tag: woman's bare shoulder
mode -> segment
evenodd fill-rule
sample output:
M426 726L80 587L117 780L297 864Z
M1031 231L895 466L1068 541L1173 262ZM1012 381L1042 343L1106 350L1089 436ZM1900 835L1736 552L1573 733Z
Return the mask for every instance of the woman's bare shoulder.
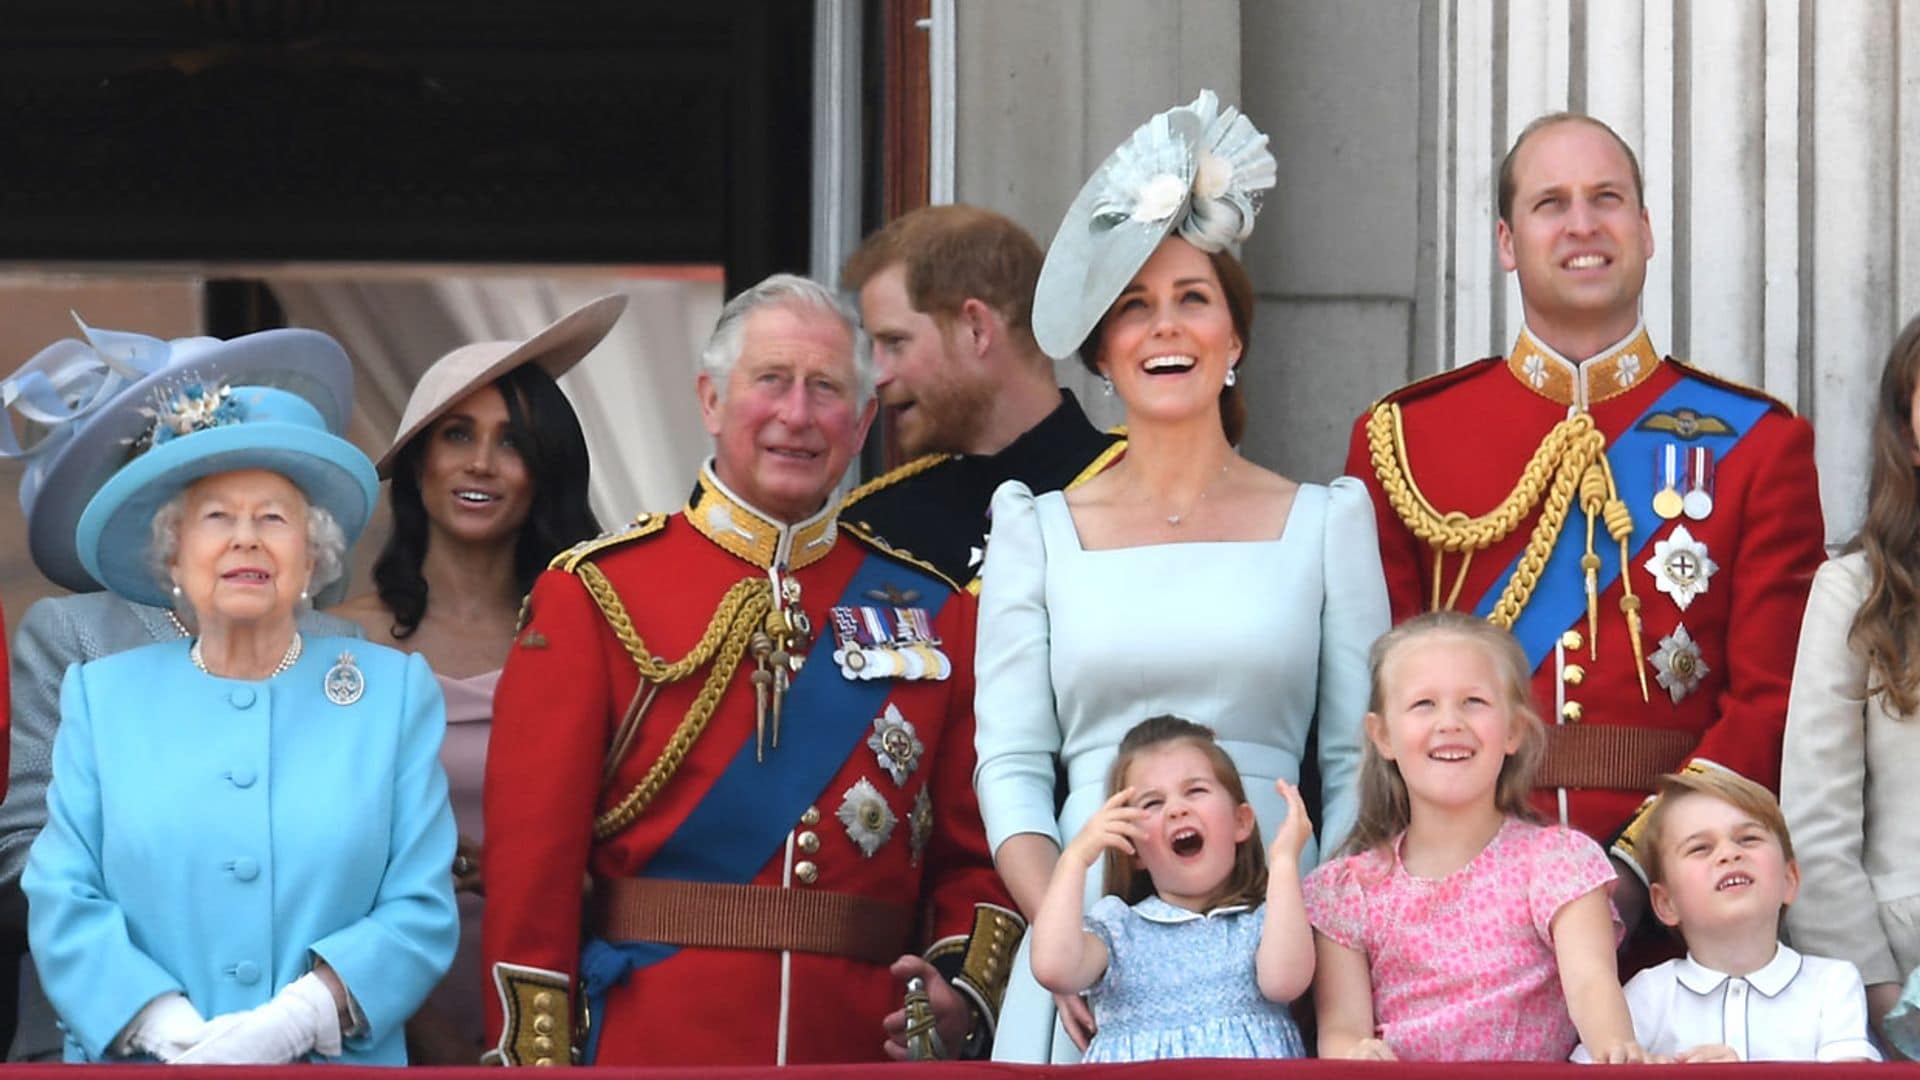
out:
M391 612L381 600L377 593L368 593L352 597L327 610L326 613L353 622L359 626L369 641L389 645L393 644L391 629L393 622Z

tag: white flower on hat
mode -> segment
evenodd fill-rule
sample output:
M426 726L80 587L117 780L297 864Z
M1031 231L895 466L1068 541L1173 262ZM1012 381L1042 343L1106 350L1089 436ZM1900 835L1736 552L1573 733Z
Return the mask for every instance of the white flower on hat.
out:
M1210 200L1219 198L1225 194L1234 174L1233 164L1226 159L1204 151L1200 154L1193 185L1193 194L1200 199Z
M1163 173L1153 177L1141 188L1131 215L1133 221L1144 223L1158 223L1168 219L1181 209L1187 198L1188 186L1180 176Z

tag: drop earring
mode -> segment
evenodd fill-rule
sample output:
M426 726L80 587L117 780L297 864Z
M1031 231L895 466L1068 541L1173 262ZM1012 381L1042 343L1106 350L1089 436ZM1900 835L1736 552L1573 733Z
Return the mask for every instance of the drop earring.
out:
M1237 382L1237 367L1230 367L1225 376L1224 385L1230 388L1235 386Z
M1111 377L1103 374L1101 377L1102 389L1103 394L1107 396L1111 396L1116 392Z

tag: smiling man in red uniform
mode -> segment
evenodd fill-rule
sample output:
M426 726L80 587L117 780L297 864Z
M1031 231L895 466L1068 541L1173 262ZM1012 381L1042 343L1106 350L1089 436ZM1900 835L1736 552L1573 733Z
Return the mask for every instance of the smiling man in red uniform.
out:
M633 1065L770 1064L883 1060L907 1053L901 988L910 975L926 980L937 1045L950 1055L985 1046L1020 925L992 868L972 788L974 600L933 571L839 530L832 494L875 414L871 373L850 315L817 283L778 274L728 303L701 358L699 405L717 448L683 513L652 516L561 555L536 586L497 691L486 785L484 946L491 1036L507 1064L566 1064L571 1046L583 1063Z
M1485 359L1408 386L1383 399L1355 426L1347 470L1366 479L1374 496L1395 619L1440 606L1476 611L1512 629L1536 664L1533 690L1551 734L1539 795L1540 807L1611 846L1623 872L1616 897L1631 925L1645 908L1645 885L1633 852L1642 806L1657 775L1683 768L1723 768L1777 789L1781 735L1797 636L1811 575L1825 556L1811 429L1784 405L1655 353L1640 318L1640 297L1654 242L1638 162L1616 132L1590 117L1557 113L1529 124L1501 165L1498 240L1502 265L1518 275L1526 323L1508 356Z

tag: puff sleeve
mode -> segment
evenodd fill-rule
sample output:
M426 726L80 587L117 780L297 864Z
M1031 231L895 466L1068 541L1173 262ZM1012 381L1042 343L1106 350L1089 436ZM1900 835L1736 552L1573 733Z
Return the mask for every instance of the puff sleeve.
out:
M1031 832L1061 843L1055 812L1055 768L1062 742L1051 675L1050 631L1046 592L1046 553L1034 495L1024 483L1009 480L996 491L991 503L992 526L983 570L976 656L976 765L974 781L990 847L995 852L1010 836Z
M1322 793L1319 849L1323 858L1343 843L1357 815L1358 779L1364 739L1364 720L1371 692L1368 659L1372 643L1390 628L1390 611L1372 502L1362 481L1343 476L1331 482L1324 540L1324 581L1320 633L1319 686L1316 714Z

